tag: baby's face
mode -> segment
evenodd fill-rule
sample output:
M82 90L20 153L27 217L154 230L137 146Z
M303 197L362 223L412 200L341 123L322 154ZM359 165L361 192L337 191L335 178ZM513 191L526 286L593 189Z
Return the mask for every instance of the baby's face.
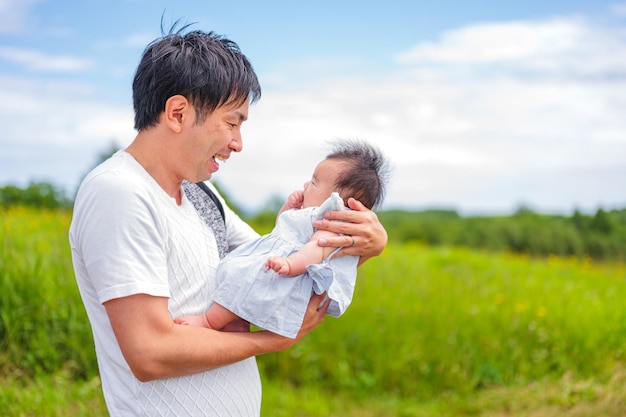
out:
M303 208L317 206L321 205L331 194L335 189L335 184L338 177L343 168L343 161L336 159L326 159L318 164L314 172L312 179L304 184L304 189Z

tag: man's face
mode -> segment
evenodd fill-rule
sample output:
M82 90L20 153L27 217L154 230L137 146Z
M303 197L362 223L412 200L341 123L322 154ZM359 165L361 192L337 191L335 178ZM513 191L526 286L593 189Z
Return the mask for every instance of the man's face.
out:
M247 99L241 106L225 106L219 107L209 114L204 121L191 126L189 140L185 142L186 157L189 163L189 181L197 182L209 179L219 168L219 164L226 161L230 156L231 152L240 152L243 148L241 132L242 123L248 118L249 102Z

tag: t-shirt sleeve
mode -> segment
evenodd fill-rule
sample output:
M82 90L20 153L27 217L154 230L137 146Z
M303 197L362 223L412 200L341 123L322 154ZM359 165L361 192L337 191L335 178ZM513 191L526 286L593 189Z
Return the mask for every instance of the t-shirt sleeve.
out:
M84 265L96 292L100 303L116 298L142 293L157 296L169 297L168 274L162 227L148 188L144 184L126 180L120 180L119 174L109 173L91 178L82 186L77 204L81 205L81 215L77 229L77 240Z

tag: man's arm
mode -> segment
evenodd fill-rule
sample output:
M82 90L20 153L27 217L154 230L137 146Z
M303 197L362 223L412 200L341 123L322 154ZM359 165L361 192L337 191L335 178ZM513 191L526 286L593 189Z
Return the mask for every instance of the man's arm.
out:
M286 338L267 331L251 332L222 332L209 329L175 324L169 314L167 309L168 299L164 297L156 297L145 294L138 294L106 301L104 304L120 348L135 377L144 382L157 379L191 374L212 369L237 362L252 356L287 349L300 340L321 323L328 307L328 303L319 307L325 294L312 296L301 329L295 339Z
M344 247L334 256L355 255L360 256L359 265L371 257L379 255L384 249L387 243L388 238L387 233L374 212L368 209L357 200L350 198L348 204L352 210L332 211L325 213L325 220L316 221L313 226L317 229L326 230L339 234L337 237L326 238L318 240L318 244L323 247ZM354 245L352 245L352 239L354 239Z

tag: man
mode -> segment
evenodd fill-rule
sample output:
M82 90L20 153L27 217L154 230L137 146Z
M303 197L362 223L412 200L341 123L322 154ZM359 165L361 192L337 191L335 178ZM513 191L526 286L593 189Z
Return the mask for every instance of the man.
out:
M70 233L73 260L77 281L92 327L105 399L111 416L189 416L208 415L231 416L259 416L262 389L254 356L286 349L299 341L323 321L327 305L320 305L324 295L312 297L302 327L295 341L266 331L226 332L174 324L172 317L201 313L208 308L215 285L215 272L223 247L232 248L258 236L226 206L222 229L207 227L215 222L216 205L208 200L201 201L196 183L208 180L231 155L242 150L241 125L248 117L249 106L260 98L261 90L252 66L234 42L215 34L195 31L184 34L183 28L151 43L144 52L133 81L136 137L127 149L120 151L92 171L84 180L77 195ZM342 253L360 255L363 260L381 253L388 238L376 215L354 200L351 211L334 212L318 228L348 234L319 243L323 246L346 246Z

